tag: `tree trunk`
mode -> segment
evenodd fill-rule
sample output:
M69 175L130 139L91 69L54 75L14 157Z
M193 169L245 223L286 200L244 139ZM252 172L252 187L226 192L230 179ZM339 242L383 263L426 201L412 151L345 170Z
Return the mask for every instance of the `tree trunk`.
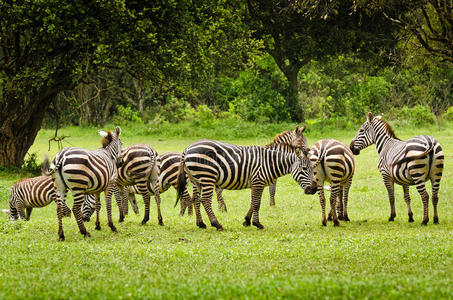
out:
M1 112L0 127L0 165L7 166L22 166L26 154L33 143L40 128L46 111L51 103L55 99L55 95L50 96L35 97L30 101L23 101L19 100L14 97L9 98L5 97L3 100L4 106Z
M300 122L304 122L305 118L301 103L299 103L298 98L299 89L298 76L299 68L287 68L290 70L285 70L284 73L287 78L289 85L288 96L287 94L289 104L291 109L290 113L293 121Z

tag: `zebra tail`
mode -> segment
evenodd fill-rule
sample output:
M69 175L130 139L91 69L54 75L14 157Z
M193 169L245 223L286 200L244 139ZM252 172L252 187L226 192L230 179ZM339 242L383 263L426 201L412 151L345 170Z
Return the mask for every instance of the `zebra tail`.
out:
M177 180L177 198L174 206L175 208L179 201L181 199L182 199L183 194L187 185L187 177L185 173L184 166L184 154L180 164L179 169Z
M45 154L42 168L42 175L45 175L48 176L52 174L49 172L50 165L49 164L49 158L47 154Z

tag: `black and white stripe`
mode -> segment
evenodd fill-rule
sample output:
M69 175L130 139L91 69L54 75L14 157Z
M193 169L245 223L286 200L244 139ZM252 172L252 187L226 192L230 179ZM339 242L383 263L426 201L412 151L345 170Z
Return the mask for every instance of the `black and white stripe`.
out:
M330 182L330 188L331 192L330 199L330 208L329 219L333 219L335 227L339 225L338 219L342 220L349 221L347 210L348 195L354 172L355 166L353 154L349 148L344 144L338 141L331 139L325 139L315 143L308 154L309 159L305 159L300 166L302 168L300 173L302 176L296 179L303 188L307 194L313 194L317 191L319 195L322 212L322 223L325 227L327 222L325 211L324 181Z
M261 229L265 227L259 221L259 211L262 193L265 186L272 184L277 178L289 173L295 168L299 160L298 156L294 153L285 152L258 146L239 146L212 140L200 140L187 147L184 152L178 177L178 200L182 195L187 183L186 176L191 180L195 188L194 193L197 226L205 228L200 211L200 202L202 203L210 220L211 225L219 230L223 230L211 208L211 199L215 186L225 189L236 190L248 188L252 189L252 198L250 208L245 217L244 226L249 226L253 216L253 225ZM294 143L302 147L302 138Z
M154 194L155 199L157 206L158 225L163 225L163 221L160 206L161 201L159 188L160 160L156 151L147 145L141 144L137 144L124 149L123 148L122 155L123 165L118 170L118 176L116 180L116 185L117 189L114 190L115 196L120 207L120 222L122 222L124 218L125 207L128 205L127 200L124 196L124 188L135 184L138 191L142 196L145 204L145 213L141 224L145 224L149 220L150 202L150 193Z
M33 208L44 207L46 206L56 199L56 193L52 178L50 175L41 175L41 176L30 178L20 180L13 185L10 190L11 193L9 203L10 208L8 212L10 219L15 220L19 217L25 220L29 220ZM86 195L83 205L87 208L82 213L85 218L86 211L93 209L94 209L94 196L90 195ZM64 200L63 205L63 216L70 216L71 211ZM43 165L43 174L48 171L49 165L48 157L46 155Z
M102 141L103 148L91 151L73 147L63 149L58 153L53 162L51 168L51 173L53 176L57 194L57 213L59 224L59 240L65 240L62 224L62 212L64 196L68 188L72 191L74 198L73 212L81 234L85 236L90 236L84 225L81 213L81 208L86 194L94 194L96 198L96 229L100 229L99 213L100 207L100 193L105 191L108 223L113 232L117 230L113 224L111 212L111 196L117 175L117 165L121 165L121 141L119 137L121 133L121 129L118 126L115 133L110 132L98 131L103 138Z
M402 141L396 137L392 129L388 123L383 120L381 116L374 117L370 111L367 116L367 120L360 128L358 132L352 141L350 147L353 153L358 155L360 151L372 144L376 144L376 148L379 156L378 167L388 192L391 209L389 221L393 221L396 215L394 203L394 184L396 183L403 186L404 197L408 207L409 222L413 222L413 214L410 206L409 185L415 185L421 197L424 208L424 214L422 225L426 225L429 220L428 213L428 208L429 196L426 190L425 181L430 180L432 185L432 201L434 209L434 223L438 223L438 215L437 211L438 195L443 169L444 154L440 145L433 137L424 135L417 136L407 141Z

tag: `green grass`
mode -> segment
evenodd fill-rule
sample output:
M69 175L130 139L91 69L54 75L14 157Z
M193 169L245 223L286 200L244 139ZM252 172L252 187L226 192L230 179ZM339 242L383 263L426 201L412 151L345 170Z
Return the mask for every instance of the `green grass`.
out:
M408 223L406 207L400 187L396 186L396 222L387 222L390 212L386 191L377 168L377 153L372 146L355 159L357 167L350 194L349 215L352 221L335 228L329 222L327 227L322 227L319 200L317 196L304 195L289 175L280 179L277 188L276 207L269 207L268 189L264 192L260 213L265 230L242 227L242 221L250 203L250 191L224 191L228 209L227 213L220 212L214 199L215 212L226 231L220 232L211 227L205 230L197 229L194 217L178 217L178 208L173 208L176 192L172 189L162 195L163 201L162 208L165 226L158 226L155 207L153 202L151 219L146 226L139 225L142 216L129 215L124 224L117 224L117 210L114 204L114 217L119 233L113 234L107 226L104 206L102 212L102 231L94 231L94 221L87 225L92 237L85 239L79 234L74 218L64 220L66 242L58 242L55 204L34 210L30 221L9 222L6 216L0 217L0 298L179 298L351 298L443 298L453 298L453 228L452 177L453 129L433 128L396 129L397 135L404 140L418 134L430 134L436 137L444 148L446 163L439 198L440 225L432 225L432 206L430 210L431 219L427 227L421 227L422 209L420 198L413 187L411 192L415 223ZM137 143L148 143L161 153L168 151L180 151L200 136L168 137L161 135L141 136L131 130L124 129L123 141L125 146ZM100 139L94 128L68 128L60 132L71 136L65 146L73 145L93 149L98 147ZM0 175L0 207L8 207L9 187L13 182L27 174L2 171ZM327 133L311 132L307 134L310 145L320 138L332 137L349 144L356 131L337 129ZM52 134L51 130L42 130L30 152L37 152L39 157L48 152L51 158L57 151L55 145L47 152L47 140ZM238 144L265 144L272 138L271 134L258 132L255 136L244 139L223 139ZM139 200L142 214L144 204Z

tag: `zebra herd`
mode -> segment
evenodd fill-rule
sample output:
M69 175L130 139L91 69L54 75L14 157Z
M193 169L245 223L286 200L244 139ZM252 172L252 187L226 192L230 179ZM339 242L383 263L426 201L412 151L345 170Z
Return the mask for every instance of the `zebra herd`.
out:
M57 154L49 169L49 160L45 157L42 176L21 180L14 184L11 189L9 217L14 220L18 218L29 220L33 207L43 207L55 200L57 207L59 240L65 240L61 218L72 213L65 201L67 191L71 189L74 199L72 210L81 235L90 236L84 224L96 210L95 229L100 230L99 212L101 207L100 193L104 191L108 223L112 231L116 231L112 218L111 198L114 194L120 212L119 223L124 220L130 201L134 212L138 213L135 193L142 195L145 205L145 211L142 225L149 221L150 199L153 194L157 205L158 224L164 225L160 207L160 194L172 186L178 191L175 205L181 200L181 216L187 208L189 215L194 208L197 227L206 228L201 215L201 204L205 210L211 225L219 231L223 229L212 208L211 200L215 190L221 210L227 209L221 194L223 189L232 190L251 189L250 207L244 218L243 226L253 225L260 229L264 228L259 219L259 213L263 189L270 186L271 205L275 204L274 200L276 181L280 177L290 173L306 194L318 193L322 211L322 225L326 226L328 220L332 220L335 227L339 225L339 220L349 221L347 208L348 195L355 169L354 155L374 143L379 156L378 167L388 192L391 211L389 221L393 221L396 215L394 204L394 183L402 185L408 209L409 222L413 222L413 215L410 205L409 186L414 184L422 199L424 209L423 226L428 222L428 195L424 182L430 180L432 184L432 201L434 209L434 223L438 223L437 205L440 182L442 176L444 155L441 147L435 139L429 136L417 136L406 142L398 139L389 124L379 116L374 117L370 112L349 146L332 139L319 140L310 148L304 135L305 127L289 130L276 135L270 144L263 146L239 146L212 140L200 140L187 147L182 154L173 152L160 155L148 145L139 144L123 149L120 137L122 131L118 126L114 132L98 131L102 138L102 148L92 151L72 147L63 149ZM326 218L324 189L330 189L330 210ZM187 187L188 180L192 183L194 193L191 197ZM330 182L330 187L324 187L324 181Z

